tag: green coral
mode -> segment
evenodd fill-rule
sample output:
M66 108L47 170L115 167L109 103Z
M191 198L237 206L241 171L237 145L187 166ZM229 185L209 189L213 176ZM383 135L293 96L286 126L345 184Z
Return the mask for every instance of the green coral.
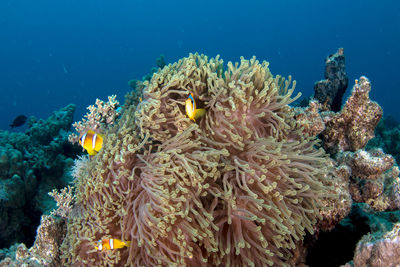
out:
M67 142L67 132L70 128L72 122L75 105L71 104L54 112L47 120L30 118L28 123L30 128L24 133L20 132L12 133L5 131L0 131L0 241L3 246L8 246L16 242L24 242L29 243L34 237L41 214L48 212L53 208L55 202L46 194L54 188L62 188L72 179L67 171L72 164L73 147Z

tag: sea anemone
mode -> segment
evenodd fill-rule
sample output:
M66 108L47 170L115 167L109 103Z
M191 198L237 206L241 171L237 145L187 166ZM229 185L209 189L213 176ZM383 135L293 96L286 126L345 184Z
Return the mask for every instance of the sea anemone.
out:
M144 82L143 99L137 106L125 106L120 119L105 135L105 142L102 150L88 162L85 168L80 170L76 185L76 215L68 221L68 233L63 245L65 264L79 266L83 264L122 266L126 265L145 266L240 266L287 265L293 251L307 232L312 233L322 208L321 200L326 197L331 172L326 155L314 137L303 134L301 127L295 122L293 110L289 105L296 98L290 98L295 86L289 89L291 83L278 76L273 78L266 62L260 63L254 58L247 60L241 59L241 65L228 63L226 71L219 57L209 59L205 55L191 54L185 58L158 71L149 82ZM109 237L132 241L130 247L111 251L98 251L94 249L94 241ZM185 114L185 101L191 92L200 107L206 109L206 116L193 123Z

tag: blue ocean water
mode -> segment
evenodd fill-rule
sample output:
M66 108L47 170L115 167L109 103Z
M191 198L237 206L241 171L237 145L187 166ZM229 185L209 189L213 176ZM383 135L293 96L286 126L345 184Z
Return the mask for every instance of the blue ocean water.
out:
M292 75L297 82L297 90L305 96L313 94L313 83L324 78L324 59L340 47L344 48L350 90L356 78L365 75L372 81L371 98L383 106L385 116L390 114L400 120L399 100L400 90L398 81L400 56L399 46L400 36L400 1L343 0L333 1L298 1L292 0L270 1L142 1L124 0L114 1L92 0L62 0L58 1L2 0L0 6L0 129L9 129L9 125L17 115L22 114L45 118L53 111L71 103L77 104L76 121L84 114L88 105L93 104L96 98L106 99L108 95L116 94L122 103L125 92L131 91L127 84L130 79L139 79L150 71L159 55L164 54L167 63L173 62L193 51L213 56L220 54L224 61L239 61L241 55L248 59L254 55L260 60L268 60L273 74Z

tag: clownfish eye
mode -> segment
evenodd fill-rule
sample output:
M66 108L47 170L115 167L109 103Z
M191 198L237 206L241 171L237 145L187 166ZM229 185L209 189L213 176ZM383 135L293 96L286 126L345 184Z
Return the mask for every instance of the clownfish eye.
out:
M192 105L194 104L194 99L192 94L190 94L189 97L190 100Z

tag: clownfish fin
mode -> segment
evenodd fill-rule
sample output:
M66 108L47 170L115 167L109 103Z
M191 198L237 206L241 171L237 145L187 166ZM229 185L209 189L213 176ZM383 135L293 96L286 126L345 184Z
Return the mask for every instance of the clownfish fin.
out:
M91 150L87 150L87 151L90 156L93 156L97 154L98 152L95 150L89 149Z
M207 111L203 108L198 108L200 109L196 109L194 113L194 119L196 120L204 116L206 112Z
M131 245L131 241L125 241L125 246L128 247Z

